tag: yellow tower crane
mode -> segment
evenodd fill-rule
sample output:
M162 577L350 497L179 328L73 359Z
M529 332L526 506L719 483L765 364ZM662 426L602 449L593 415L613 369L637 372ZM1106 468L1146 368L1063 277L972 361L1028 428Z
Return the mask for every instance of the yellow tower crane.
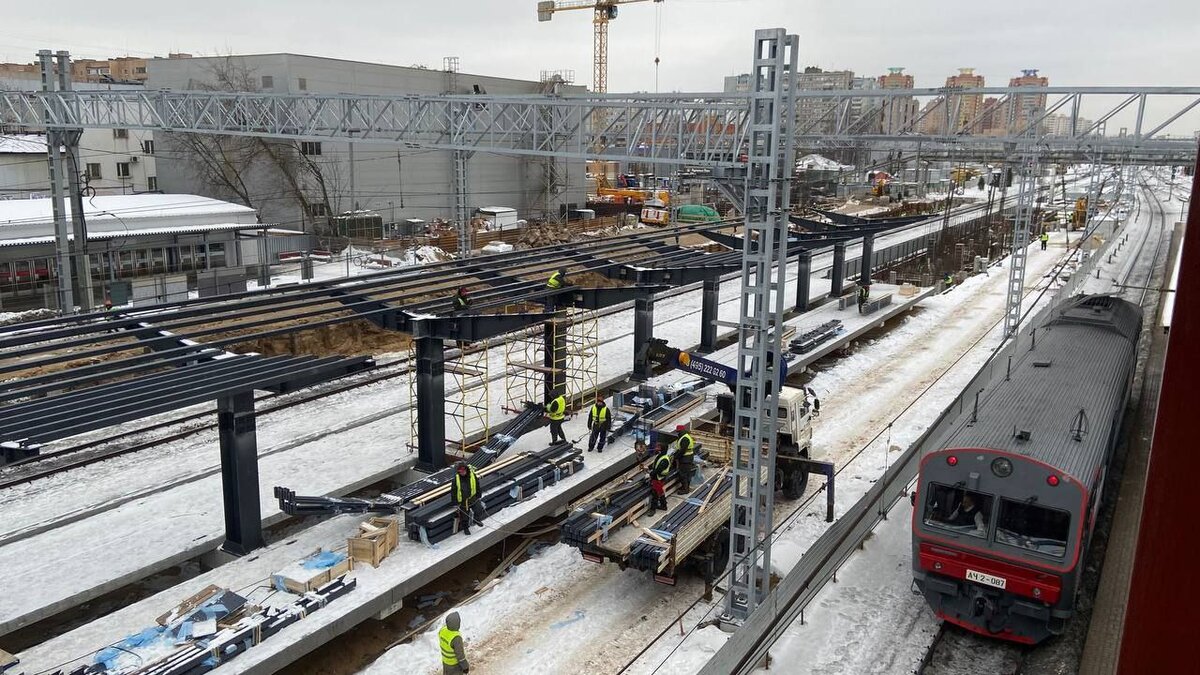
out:
M592 9L594 30L594 58L593 89L595 93L607 93L608 51L608 24L617 17L618 6L640 2L652 1L658 3L664 0L543 0L537 4L538 20L542 22L551 20L555 12L571 10Z

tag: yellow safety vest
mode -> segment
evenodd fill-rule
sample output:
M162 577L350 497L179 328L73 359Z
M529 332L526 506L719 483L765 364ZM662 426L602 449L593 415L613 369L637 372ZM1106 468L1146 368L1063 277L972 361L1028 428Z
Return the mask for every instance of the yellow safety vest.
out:
M607 420L608 414L608 410L607 406L601 408L597 405L593 405L590 412L591 419L594 424L598 422L602 425Z
M1048 241L1049 238L1048 233L1042 233L1040 236L1040 240L1044 242Z
M566 404L565 397L560 395L551 401L550 405L548 407L547 412L549 419L556 421L560 421L564 419L565 415Z
M468 473L469 485L468 483L469 491L464 491L462 481L463 477L456 472L455 475L457 494L461 495L465 495L467 500L474 498L478 491L478 484L476 472L469 468Z
M451 630L447 626L443 626L438 632L441 652L442 663L447 666L455 666L459 664L458 659L452 645L453 640L461 635L460 631Z
M655 461L653 474L655 478L664 479L669 472L671 459L669 455L662 455Z
M547 287L553 289L557 289L562 287L562 277L561 273L557 271L551 274L547 282Z
M678 446L682 454L682 457L689 459L693 457L694 453L695 442L693 438L690 434L685 432L678 440Z

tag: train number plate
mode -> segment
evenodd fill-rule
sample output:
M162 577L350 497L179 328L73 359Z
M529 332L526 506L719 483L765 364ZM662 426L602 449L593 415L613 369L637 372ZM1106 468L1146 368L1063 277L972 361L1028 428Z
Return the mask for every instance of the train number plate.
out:
M975 582L1001 589L1006 589L1006 579L1001 577L994 576L973 570L968 569L966 572L966 579Z

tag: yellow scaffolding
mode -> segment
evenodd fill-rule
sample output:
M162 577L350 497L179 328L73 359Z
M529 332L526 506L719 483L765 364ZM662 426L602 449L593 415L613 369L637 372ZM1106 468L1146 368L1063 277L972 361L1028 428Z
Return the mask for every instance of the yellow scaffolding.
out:
M467 440L478 433L477 442L486 443L490 436L490 409L488 340L476 343L461 343L453 358L446 358L445 369L447 377L446 412L451 421L451 428L447 428L447 443L456 443L460 452L465 453L469 444Z
M477 434L476 442L486 442L490 437L490 416L489 365L488 352L491 342L486 340L478 343L461 343L455 348L447 352L444 362L445 385L445 413L451 422L446 429L446 444L464 454L471 444L468 439ZM409 358L414 367L409 372L410 416L410 432L407 446L412 453L417 447L417 397L416 354L414 345L409 352Z
M558 316L542 324L533 326L508 336L504 343L505 365L505 411L516 412L523 410L525 401L543 403L545 399L545 383L548 376L552 382L562 383L569 408L578 409L586 404L586 398L598 387L598 364L599 334L597 317L595 311L569 308ZM555 345L549 359L546 353L546 344Z

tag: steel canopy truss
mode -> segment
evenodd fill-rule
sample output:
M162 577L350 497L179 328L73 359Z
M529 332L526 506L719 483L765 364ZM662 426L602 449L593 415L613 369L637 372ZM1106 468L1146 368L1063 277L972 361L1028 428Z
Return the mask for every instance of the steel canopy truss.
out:
M388 96L162 91L65 91L0 93L0 122L21 127L70 129L117 128L227 134L299 140L339 140L403 145L409 147L567 158L590 158L728 167L743 166L736 157L746 146L750 99L747 95L714 93L551 96L427 95ZM917 125L932 112L928 109L905 127L884 133L865 133L860 121L838 111L847 110L852 100L864 106L883 107L900 97L942 101L941 110L959 109L966 97L1047 96L1047 105L1036 111L1034 141L1045 147L1047 157L1086 148L1151 157L1169 154L1190 162L1194 140L1163 137L1164 130L1200 105L1200 87L987 87L970 89L901 89L800 91L797 100L818 104L831 124L819 125L823 118L803 120L793 135L802 145L858 143L894 147L924 143L932 147L948 143L964 149L997 149L1027 138L1021 125L990 136L976 133L981 127L979 117L948 126L939 134L917 134ZM1053 113L1067 114L1072 122L1070 135L1048 136L1044 119ZM1122 112L1134 116L1124 135L1098 135L1098 131ZM1084 109L1104 111L1086 128L1078 122ZM1159 110L1151 120L1147 108Z

